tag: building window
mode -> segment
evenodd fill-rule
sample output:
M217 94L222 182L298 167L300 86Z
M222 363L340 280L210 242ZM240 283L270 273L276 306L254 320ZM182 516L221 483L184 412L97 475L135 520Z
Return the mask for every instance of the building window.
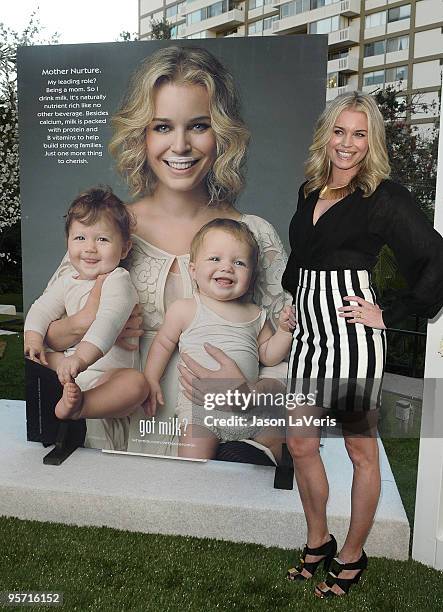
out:
M338 72L333 72L335 73L329 73L327 76L327 88L334 88L338 86Z
M296 15L310 10L311 6L310 5L311 0L297 0L281 5L280 15L280 19L284 19L284 18Z
M187 25L190 25L199 22L203 19L204 19L204 16L202 16L203 11L201 10L197 10L187 14L186 21L187 19Z
M202 9L188 13L187 18L187 25L199 22L222 14L234 8L234 0L222 0Z
M272 2L272 0L250 0L249 5L249 10L250 10L261 7L262 6L270 5Z
M179 14L181 14L184 10L185 6L185 2L181 2L179 3L174 5L166 8L165 14L167 19L170 18L174 17Z
M224 12L226 12L226 2L222 0L218 2L207 7L207 18L215 17L216 16L220 15Z
M332 2L337 2L337 0L311 0L310 5L310 9L313 10L317 8L321 8L322 7L334 3Z
M248 34L261 33L263 29L263 22L264 21L260 20L255 22L248 25Z
M329 73L327 76L327 88L332 88L341 87L347 85L348 81L348 76L340 72L332 72L334 73Z
M364 74L363 84L366 86L376 85L383 84L385 79L385 71L383 70L379 70L377 71L369 72Z
M382 11L380 12L375 13L368 15L366 15L365 20L365 28L369 28L378 27L384 25L386 22L386 11Z
M272 28L272 24L277 21L278 21L278 17L279 16L275 15L274 16L266 18L263 21L263 30L268 30Z
M345 48L345 49L338 50L336 51L332 51L328 53L328 61L330 61L340 59L347 57L348 57L349 53L349 48Z
M403 36L399 37L392 38L387 40L387 51L388 53L406 50L409 48L409 36Z
M408 71L407 66L397 66L399 67L390 68L386 69L386 82L403 81L407 80Z
M175 16L178 12L178 5L173 5L173 6L166 8L166 10L165 15L166 13L166 18L170 18Z
M370 57L378 55L384 55L385 51L389 53L405 50L407 50L409 46L409 36L401 36L388 39L364 44L364 57Z
M189 35L185 38L190 39L202 39L206 38L206 32L204 31L200 32L198 32L194 34L190 35Z
M185 29L185 25L183 22L182 24L176 25L172 27L171 32L171 39L174 39L183 38L184 33Z
M333 17L321 20L308 24L308 34L327 34L331 32L336 31L340 29L340 18L338 15Z
M385 53L386 41L382 40L376 42L364 44L364 57L370 57L378 55L382 55Z
M390 23L404 19L410 19L410 5L408 4L399 7L393 8L388 10L388 23Z
M281 5L280 14L281 19L283 19L292 16L296 14L295 7L296 2L291 2Z

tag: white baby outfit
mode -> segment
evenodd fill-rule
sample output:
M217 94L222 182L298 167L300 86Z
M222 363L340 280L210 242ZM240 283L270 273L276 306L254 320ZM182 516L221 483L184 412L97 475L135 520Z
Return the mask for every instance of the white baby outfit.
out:
M138 301L138 296L127 270L118 267L108 275L103 284L98 308L95 320L83 338L101 350L104 356L76 378L77 383L83 391L93 388L104 372L117 368L139 368L138 351L127 351L114 344L118 336ZM80 280L71 273L60 277L50 284L47 289L32 305L27 315L24 327L25 331L35 331L45 337L50 323L62 317L65 312L69 317L82 309L95 283L95 280ZM107 448L126 449L126 443L128 420L126 426L126 433L119 423L120 419L105 419L105 441L99 424L100 420L87 420L89 446L95 447L99 444ZM73 346L63 352L67 356L72 355L77 347ZM92 434L96 424L99 430Z
M204 349L203 344L207 342L224 351L226 355L234 360L248 381L255 381L259 374L258 336L266 320L266 311L262 308L253 320L242 323L236 323L223 318L202 302L198 294L194 294L194 298L196 302L196 313L189 327L181 334L179 342L179 353L185 353L193 358L200 364L208 369L217 370L221 366ZM248 413L238 411L234 413L220 410L207 410L203 407L191 404L180 389L177 407L177 415L182 422L184 418L188 424L196 424L211 430L221 441L236 440L255 437L261 428L253 425L251 419L241 427L235 426L218 425L218 419L225 419L233 414L239 415L246 418ZM207 424L204 418L210 414L215 424Z

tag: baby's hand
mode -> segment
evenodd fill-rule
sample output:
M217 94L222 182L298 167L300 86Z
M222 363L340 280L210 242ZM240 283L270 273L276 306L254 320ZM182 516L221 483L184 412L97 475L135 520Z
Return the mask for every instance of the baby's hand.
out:
M147 399L143 402L142 407L147 417L155 416L157 409L158 404L162 406L164 405L164 400L161 388L159 382L152 380L148 380L150 391Z
M35 332L29 331L31 332L25 332L24 339L24 354L32 360L40 363L47 366L48 364L45 354L45 348L44 350L43 340L39 334Z
M87 365L85 361L81 358L74 354L74 355L68 357L64 357L60 363L57 368L57 373L59 380L62 385L74 381L78 374L87 369Z
M295 306L285 306L281 312L279 318L279 329L285 332L292 333L295 328L297 324L295 317Z

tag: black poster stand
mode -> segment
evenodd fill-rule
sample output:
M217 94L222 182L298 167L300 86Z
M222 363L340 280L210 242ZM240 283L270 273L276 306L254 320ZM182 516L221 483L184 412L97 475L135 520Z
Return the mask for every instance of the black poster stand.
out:
M84 419L73 421L61 421L55 416L54 409L62 394L62 387L55 372L48 368L25 358L27 440L41 443L46 447L52 445L56 446L43 459L43 464L54 465L60 465L77 448L83 446L86 433L86 424Z
M278 489L293 490L294 471L292 458L285 442L282 446L282 456L280 465L276 466L275 470L274 481L274 488Z

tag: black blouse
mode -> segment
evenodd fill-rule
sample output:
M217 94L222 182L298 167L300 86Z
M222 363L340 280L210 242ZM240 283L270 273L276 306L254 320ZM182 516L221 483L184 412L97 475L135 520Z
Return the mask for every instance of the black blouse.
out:
M411 313L431 318L438 313L443 304L443 239L420 210L407 189L391 180L384 180L370 197L364 198L362 191L358 189L335 204L322 215L314 227L312 221L314 209L318 199L319 191L311 192L305 200L302 185L299 191L298 208L291 221L289 232L291 252L282 281L283 287L295 296L298 282L298 269L331 270L353 269L371 271L375 265L381 248L385 243L393 250L400 269L408 285L408 290L400 292L395 301L383 310L383 319L386 326L391 327Z

